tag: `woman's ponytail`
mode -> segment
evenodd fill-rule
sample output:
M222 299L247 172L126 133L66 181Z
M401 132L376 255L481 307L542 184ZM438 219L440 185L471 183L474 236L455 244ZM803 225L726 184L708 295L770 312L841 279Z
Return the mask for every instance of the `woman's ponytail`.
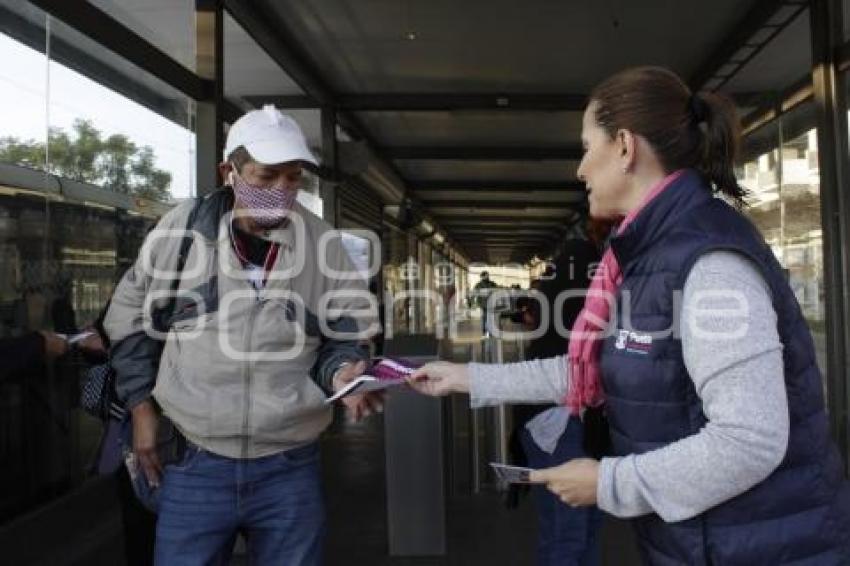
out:
M743 205L746 192L738 183L734 171L734 165L738 155L740 135L740 124L737 118L735 106L728 97L714 93L693 93L688 106L695 126L702 131L701 156L696 168L701 171L717 190L727 196L739 207Z

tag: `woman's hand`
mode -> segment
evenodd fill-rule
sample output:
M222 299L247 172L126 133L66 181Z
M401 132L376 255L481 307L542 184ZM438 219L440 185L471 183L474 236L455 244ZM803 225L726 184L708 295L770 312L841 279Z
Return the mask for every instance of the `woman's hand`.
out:
M469 393L469 376L466 364L458 364L440 361L428 363L414 371L408 379L409 385L419 393L435 397L448 395L452 393Z
M531 472L529 479L533 483L542 483L565 503L573 507L595 505L597 501L597 490L599 471L599 462L593 459L585 458L579 458L558 466Z

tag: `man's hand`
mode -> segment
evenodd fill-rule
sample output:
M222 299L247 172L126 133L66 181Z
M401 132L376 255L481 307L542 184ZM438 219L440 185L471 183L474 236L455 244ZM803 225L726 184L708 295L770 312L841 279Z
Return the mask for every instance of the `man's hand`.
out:
M599 471L599 462L593 459L585 458L578 458L556 467L531 472L529 479L533 483L545 483L547 488L556 495L565 503L573 507L595 505L597 501L597 490Z
M107 353L106 348L100 335L95 329L90 327L85 329L85 331L92 331L91 335L81 340L76 344L77 348L89 354L105 356Z
M367 417L374 413L378 413L383 411L383 404L384 396L383 392L370 392L363 394L347 396L340 400L346 406L349 417L355 422ZM366 369L366 363L361 361L354 364L350 364L343 367L337 371L333 378L333 389L335 393L347 384L364 373Z
M48 331L40 331L40 333L44 339L45 350L45 354L48 359L52 359L64 355L68 350L69 346L67 340L52 332Z
M133 431L132 438L133 450L151 487L157 487L160 482L162 470L156 449L156 441L159 417L151 401L143 401L131 409Z
M469 393L469 377L466 364L459 364L439 361L428 363L414 371L408 379L409 385L418 392L430 396L444 396L454 393Z

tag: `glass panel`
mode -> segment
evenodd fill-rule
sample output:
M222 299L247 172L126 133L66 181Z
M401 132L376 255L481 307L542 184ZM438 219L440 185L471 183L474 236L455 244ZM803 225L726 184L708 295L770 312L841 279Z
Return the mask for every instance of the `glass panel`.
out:
M196 70L195 44L195 3L191 0L146 0L142 2L135 0L89 0L89 2L189 69Z
M236 98L249 95L269 95L273 96L303 94L302 90L297 85L226 11L224 17L224 51L225 97Z
M385 329L385 335L400 334L408 333L409 327L409 321L408 316L410 299L403 298L403 293L407 291L409 275L407 263L407 235L393 228L387 227L382 245L384 255L383 268L383 284L386 295L391 297L392 304L386 304L385 308L391 309L391 329Z
M423 242L417 239L418 247L419 277L416 283L417 290L423 292L423 296L417 301L417 317L418 315L417 333L432 333L434 329L434 318L435 302L429 298L431 295L425 294L433 291L433 279L431 256L431 249Z
M195 137L190 128L192 105L186 96L123 61L117 70L121 75L120 80L110 73L88 77L51 58L49 80L50 170L58 176L103 187L115 192L162 202L191 197L194 193L194 167ZM60 22L52 20L51 27L55 45L69 45L87 54L93 47L89 39ZM105 86L110 78L121 84L123 95ZM154 109L169 109L165 116ZM149 91L155 85L155 94Z
M0 106L3 110L3 118L0 122L0 162L44 171L45 167L45 144L47 137L46 97L47 93L47 59L44 54L45 36L45 16L41 11L25 3L2 0L0 4L0 40L0 88Z
M24 2L0 0L0 57L3 61L0 103L7 110L0 124L0 261L0 339L34 336L36 331L74 333L91 325L104 308L116 281L136 257L143 238L157 218L177 201L194 193L194 135L191 130L193 101ZM100 438L101 423L79 409L79 391L84 372L96 359L75 351L54 360L40 359L16 374L4 374L0 387L0 513L1 523L66 493L85 480ZM48 170L51 175L31 171L34 167Z
M817 133L814 128L783 143L782 147L780 217L782 256L782 264L788 271L789 281L814 337L818 362L821 368L826 369L825 301L823 269L823 246L820 210L820 186L817 150Z
M823 268L823 250L820 205L820 193L816 129L805 129L806 121L800 119L807 109L785 116L769 134L773 134L772 149L760 139L761 152L747 160L738 170L739 181L750 193L745 211L759 230L786 271L788 279L813 334L819 366L825 374L826 368L825 303ZM791 134L791 138L779 143L784 133Z

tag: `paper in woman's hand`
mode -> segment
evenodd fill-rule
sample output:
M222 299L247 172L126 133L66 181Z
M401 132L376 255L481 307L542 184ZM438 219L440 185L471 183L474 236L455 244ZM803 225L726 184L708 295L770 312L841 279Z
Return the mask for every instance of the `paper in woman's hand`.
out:
M516 483L526 484L530 482L530 474L533 470L529 468L514 466L498 463L491 462L490 465L498 478L505 484Z
M325 403L332 403L347 396L386 389L406 383L406 378L419 366L406 360L383 358L376 363L363 375L357 377L325 401Z

